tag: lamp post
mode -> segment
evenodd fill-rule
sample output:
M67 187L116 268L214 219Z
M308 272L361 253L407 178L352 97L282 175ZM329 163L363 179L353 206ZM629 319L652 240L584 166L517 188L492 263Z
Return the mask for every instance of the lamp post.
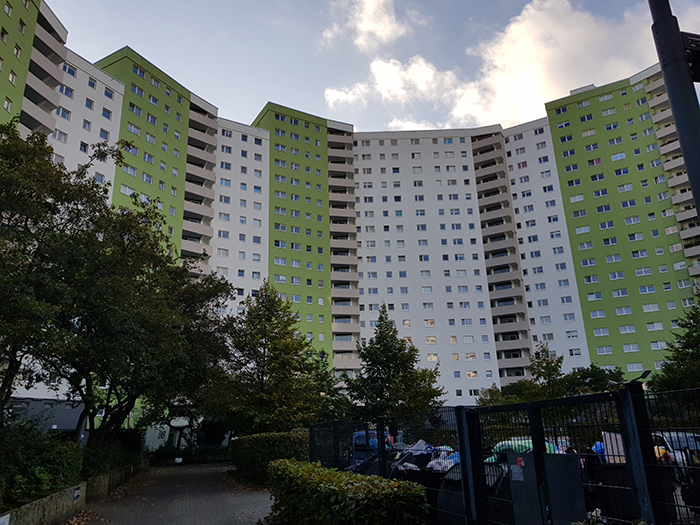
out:
M648 0L653 21L652 31L666 88L674 119L681 149L686 167L691 188L699 213L700 209L697 205L700 198L700 107L694 87L694 82L700 82L700 35L681 32L677 19L672 13L669 0Z

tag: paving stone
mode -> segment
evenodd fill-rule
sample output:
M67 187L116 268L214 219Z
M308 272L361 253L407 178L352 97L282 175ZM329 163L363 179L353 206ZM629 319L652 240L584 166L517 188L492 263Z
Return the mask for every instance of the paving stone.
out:
M90 525L107 522L116 525L156 524L163 525L216 525L221 524L252 525L269 515L272 501L267 491L257 490L242 490L226 472L231 466L216 464L154 468L134 478L132 482L105 502L88 504L86 510L90 512Z

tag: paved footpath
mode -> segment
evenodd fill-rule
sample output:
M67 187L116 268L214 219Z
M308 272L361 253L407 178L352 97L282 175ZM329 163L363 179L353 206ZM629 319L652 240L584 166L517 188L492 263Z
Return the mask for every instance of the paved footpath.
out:
M113 493L107 501L87 505L85 520L75 519L77 523L95 525L106 522L116 525L156 524L161 525L254 525L269 514L272 502L267 491L248 489L236 483L226 472L232 466L217 464L154 468L136 476L125 485Z

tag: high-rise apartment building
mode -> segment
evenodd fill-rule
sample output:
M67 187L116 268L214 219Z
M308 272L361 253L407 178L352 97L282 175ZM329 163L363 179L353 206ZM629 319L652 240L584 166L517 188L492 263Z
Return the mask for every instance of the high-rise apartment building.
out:
M516 223L508 229L498 221L481 222L485 232L496 226L500 230L517 232L522 270L523 290L534 350L538 344L546 344L550 354L564 358L564 369L568 370L588 366L590 362L568 233L554 151L548 120L545 118L504 130L511 200L503 204L512 204L514 215L506 217ZM521 359L521 368L528 365L524 348L503 350L510 359Z
M52 113L59 107L59 96L55 90L61 83L61 66L65 67L64 63L66 56L65 44L67 36L66 30L45 2L38 0L7 0L0 18L0 40L3 44L0 56L0 70L2 74L0 85L4 110L0 115L0 122L8 122L13 116L19 116L19 130L24 136L33 131L53 133L54 125Z
M299 331L330 358L338 376L361 371L356 344L371 337L381 302L386 303L401 335L419 347L422 367L439 365L449 404L472 404L481 388L528 378L529 359L543 342L551 354L563 357L565 371L593 364L622 368L629 378L663 363L665 346L684 311L693 304L693 278L700 274L700 227L660 68L656 65L629 78L599 87L587 86L546 105L547 117L503 130L499 125L451 130L355 132L353 126L268 102L251 126L220 117L216 107L196 95L128 46L93 64L64 47L68 33L45 4L36 0L9 0L0 18L0 36L8 53L0 56L3 121L19 115L21 133L37 130L49 133L56 160L73 169L86 162L93 142L128 140L123 169L109 161L91 166L90 175L112 187L112 203L128 208L133 193L165 212L166 230L184 257L202 256L198 270L223 275L236 287L238 300L254 293L267 277L299 313ZM238 311L237 300L227 310Z
M560 176L564 210L591 361L605 367L618 366L631 375L660 366L669 334L686 308L694 304L692 283L688 273L684 244L688 245L688 256L693 256L693 233L687 226L693 225L692 197L687 190L687 178L672 124L659 67L653 67L631 78L599 87L589 86L572 91L569 97L551 102L546 105L552 131L557 168ZM676 213L682 209L688 222L679 224ZM664 162L662 155L677 157Z

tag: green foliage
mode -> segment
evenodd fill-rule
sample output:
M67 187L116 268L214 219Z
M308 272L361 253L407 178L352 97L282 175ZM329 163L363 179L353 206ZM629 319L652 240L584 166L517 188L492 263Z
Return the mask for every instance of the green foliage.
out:
M267 482L267 467L271 461L279 459L291 459L301 461L309 461L309 430L302 429L294 431L279 433L266 433L243 436L231 442L231 449L233 462L236 467L236 476L243 480L263 485Z
M319 465L288 460L276 460L269 465L269 488L274 499L273 514L280 523L308 524L349 525L368 523L375 525L393 525L397 523L408 525L427 524L428 506L424 489L415 483L384 479L377 476L366 476L323 468Z
M618 368L614 371L604 370L593 364L589 367L564 374L561 369L563 362L563 357L550 357L547 343L540 343L530 361L529 371L533 378L520 380L500 388L494 383L490 388L480 390L479 406L489 406L527 402L601 392L610 391L611 384L623 381L623 372Z
M80 481L83 452L77 444L63 442L32 423L20 422L10 422L0 430L0 507L11 506L44 496L50 492L64 488Z
M84 451L81 474L83 478L87 478L116 470L126 465L131 465L139 461L141 457L139 452L137 452L118 441L106 444L98 448L86 448Z
M412 414L424 414L436 411L444 402L439 400L445 391L436 385L439 374L438 369L417 368L419 361L419 350L413 345L401 338L389 317L386 305L382 303L373 337L367 342L357 343L358 354L363 363L362 373L354 378L344 377L347 387L348 397L359 406L356 409L358 418L366 419L381 416L391 417Z
M224 362L224 371L204 394L207 412L212 416L224 422L239 435L289 431L329 417L333 412L338 395L326 355L316 353L309 342L298 331L297 313L292 311L292 304L279 298L273 286L265 280L256 296L245 298L243 313L231 319L225 329L228 339L229 353Z
M700 308L696 305L689 309L678 321L679 326L682 331L674 334L675 340L669 343L668 348L661 371L654 373L648 383L651 389L658 392L684 389L697 388L700 383L698 379L700 375Z
M151 413L163 412L174 399L191 397L209 377L224 354L225 346L216 307L224 304L231 295L231 286L222 279L207 275L193 281L191 264L182 264L164 231L167 218L153 205L142 205L135 194L130 212L111 208L107 202L107 189L86 175L92 160L112 157L120 165L122 142L110 148L104 143L94 146L90 162L72 173L52 162L52 150L43 134L32 134L25 142L12 124L0 126L0 296L0 421L3 425L4 408L15 386L39 380L61 379L69 385L70 395L83 401L84 409L76 428L76 437L85 420L90 433L88 447L102 447L121 427L140 398Z

